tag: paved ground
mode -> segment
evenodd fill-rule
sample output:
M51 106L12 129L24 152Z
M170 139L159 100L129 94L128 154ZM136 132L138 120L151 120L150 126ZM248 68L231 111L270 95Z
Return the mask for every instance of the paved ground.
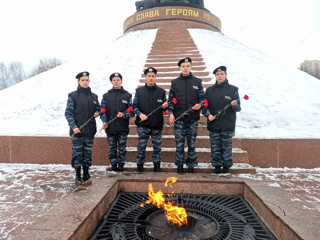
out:
M36 219L48 211L56 204L69 195L74 193L76 189L74 185L74 172L69 165L38 165L0 164L0 239L16 239L21 231L32 224ZM310 170L304 169L265 169L257 168L257 173L253 175L247 174L233 175L237 177L248 179L259 182L264 182L275 189L281 187L290 192L294 196L290 201L299 201L306 215L312 211L320 212L320 169L314 169ZM98 177L107 177L116 173L105 173L105 167L93 167L91 171L93 178Z

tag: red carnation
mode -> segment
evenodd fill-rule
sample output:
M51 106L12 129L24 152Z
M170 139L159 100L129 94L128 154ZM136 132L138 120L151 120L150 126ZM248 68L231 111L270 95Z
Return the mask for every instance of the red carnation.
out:
M101 112L102 112L106 113L106 109L105 108L101 108Z
M130 106L127 110L128 113L132 113L130 112L134 109L131 107Z
M132 125L133 125L133 122L129 123Z
M177 104L177 99L175 98L173 98L173 103L176 104Z
M245 100L249 100L249 96L247 95L245 95L244 98Z
M207 109L208 105L208 100L206 99L204 99L204 107L206 107Z
M166 112L163 112L163 115L167 115L168 114L167 110Z

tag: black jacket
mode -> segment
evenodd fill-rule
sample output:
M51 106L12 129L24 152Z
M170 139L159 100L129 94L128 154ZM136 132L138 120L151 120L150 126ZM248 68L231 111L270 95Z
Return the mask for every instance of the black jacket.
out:
M146 85L137 89L136 88L136 92L133 104L135 113L137 114L137 117L135 123L138 126L145 127L151 129L163 130L163 111L166 110L161 108L155 112L151 115L149 117L146 121L140 122L140 117L138 116L142 113L147 115L160 106L166 101L166 94L165 90L159 87L155 84L154 86L150 87Z
M73 133L73 128L79 128L94 115L95 112L99 112L99 108L100 106L98 101L98 97L96 94L92 93L90 88L83 88L79 86L78 87L77 91L69 93L69 95L66 112L66 116L70 126L70 137ZM96 134L96 122L94 117L82 130L81 128L81 134L77 134L77 136L81 136L92 137Z
M221 113L219 117L213 121L209 122L207 126L208 130L215 131L220 131L218 130L227 131L234 131L236 122L236 112L239 107L240 109L240 103L238 97L238 88L228 83L228 80L227 80L221 84L217 83L210 87L206 91L206 97L208 101L208 108L210 112L213 116L217 114L219 110L222 110L226 105L231 103L234 100L238 100L238 105L231 107L233 106L228 107L224 113Z
M176 98L178 103L174 105L169 102L169 111L172 111L176 119L184 112L198 103L201 105L204 95L202 84L202 80L194 76L190 72L190 76L185 77L181 74L177 79L172 80L171 85L169 100L171 102L172 98ZM200 110L194 110L187 113L189 114L179 120L200 120ZM173 111L171 108L173 106Z
M111 120L117 116L118 112L124 113L124 118L118 118L113 122L109 124L107 130L106 128L106 133L129 133L129 118L134 116L133 110L130 114L126 112L127 108L132 107L132 95L121 87L121 89L112 89L103 95L103 98L101 103L101 107L106 109L106 113L101 115L101 118L104 123Z

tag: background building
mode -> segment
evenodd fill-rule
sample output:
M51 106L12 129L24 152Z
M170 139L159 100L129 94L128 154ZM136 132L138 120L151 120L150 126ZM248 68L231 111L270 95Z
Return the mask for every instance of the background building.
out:
M301 70L319 79L320 79L320 61L318 60L305 60L300 66L300 70Z

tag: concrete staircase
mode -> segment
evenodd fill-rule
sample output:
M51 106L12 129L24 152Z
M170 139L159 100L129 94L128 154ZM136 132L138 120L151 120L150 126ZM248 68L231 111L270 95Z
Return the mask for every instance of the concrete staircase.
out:
M151 53L149 55L144 69L151 67L155 67L158 71L156 82L158 86L166 90L168 95L171 84L171 80L179 76L180 71L177 65L178 61L186 56L192 58L192 74L203 79L203 86L205 90L210 85L205 83L211 80L204 61L187 28L182 25L171 25L159 28L155 40ZM195 172L208 173L214 171L210 164L211 158L210 141L208 131L206 128L207 119L202 115L200 117L198 135L196 142L196 149L199 162L199 166L195 170ZM164 172L176 172L176 166L174 165L175 153L174 127L167 124L165 124L163 132L162 143L162 161L161 170ZM248 158L248 153L240 148L240 140L234 139L233 148L233 157L235 165L230 169L230 173L255 173L255 169L249 165ZM138 141L138 136L135 125L131 125L127 145L127 163L124 170L136 171L136 157ZM151 139L149 139L146 155L147 161L144 166L146 171L153 171L152 154L152 148ZM142 73L138 87L144 86L146 81ZM168 123L168 116L165 116L164 123ZM185 156L187 156L187 144L185 144ZM130 122L134 122L135 119L131 119Z

